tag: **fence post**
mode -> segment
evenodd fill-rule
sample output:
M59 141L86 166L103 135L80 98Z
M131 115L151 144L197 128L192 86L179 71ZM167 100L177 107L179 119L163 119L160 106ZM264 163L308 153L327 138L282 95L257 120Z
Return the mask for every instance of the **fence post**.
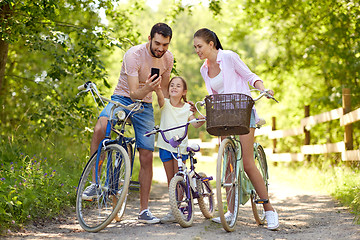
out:
M343 88L342 92L343 114L345 114L351 112L351 90L348 88ZM353 139L352 128L352 124L347 124L349 125L345 125L344 138L344 139L346 150L353 150Z
M306 129L306 126L304 126L305 139L304 140L304 145L310 145L310 131ZM310 116L310 105L305 105L304 109L305 111L305 118ZM306 159L309 161L310 161L311 157L311 155L307 155Z
M272 117L272 131L275 131L276 129L276 117ZM277 141L275 137L273 140L273 153L276 153L276 147Z

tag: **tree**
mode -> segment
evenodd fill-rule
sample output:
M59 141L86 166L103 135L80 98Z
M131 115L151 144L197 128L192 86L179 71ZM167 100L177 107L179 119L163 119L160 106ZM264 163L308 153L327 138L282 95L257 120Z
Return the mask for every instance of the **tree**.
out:
M0 99L1 109L0 113L1 127L1 135L5 131L22 125L25 130L29 130L26 126L30 127L35 132L44 130L51 131L71 125L71 116L72 110L75 106L75 87L88 80L101 81L108 87L107 76L103 60L109 52L114 50L114 46L121 48L127 48L131 41L136 42L138 34L133 28L129 17L138 6L136 1L127 11L119 12L114 10L113 0L101 0L97 1L87 0L80 1L74 0L45 0L37 1L25 0L21 1L5 0L0 3L0 30ZM116 32L109 26L102 24L99 15L101 9L105 11L114 24L122 30Z

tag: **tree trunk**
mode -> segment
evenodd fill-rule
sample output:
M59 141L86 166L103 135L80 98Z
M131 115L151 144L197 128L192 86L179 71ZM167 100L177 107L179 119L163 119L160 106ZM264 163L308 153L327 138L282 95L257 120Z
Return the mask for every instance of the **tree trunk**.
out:
M8 51L9 45L4 36L1 36L2 34L0 36L0 98L2 98L1 96L3 95L5 83L5 69L8 55ZM11 14L9 4L3 4L0 9L0 21L4 23L6 23L2 25L3 29L7 29L6 24L7 20ZM4 34L10 34L10 32L9 31Z
M0 96L3 95L3 88L5 85L5 69L7 60L8 50L8 44L7 42L0 39Z

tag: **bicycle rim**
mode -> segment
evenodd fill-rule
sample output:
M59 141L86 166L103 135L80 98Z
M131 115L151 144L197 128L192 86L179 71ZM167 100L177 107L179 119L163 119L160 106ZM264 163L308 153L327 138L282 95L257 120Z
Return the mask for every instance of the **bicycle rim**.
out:
M217 163L216 188L218 210L222 225L225 230L229 232L233 231L235 227L237 219L239 206L239 184L237 170L237 163L236 159L235 146L232 140L226 137L221 143L219 149ZM229 211L233 215L226 220L224 215Z
M197 174L201 177L201 179L197 179L196 189L197 189L199 196L198 201L199 207L204 216L205 217L209 219L213 217L214 209L214 195L210 184L208 180L207 181L203 180L207 178L206 174L201 172Z
M268 189L268 170L265 152L264 151L261 145L257 145L257 148L255 152L255 164L261 174L265 184L267 191ZM255 219L258 225L260 225L264 224L265 220L265 212L262 204L256 204L255 200L259 198L259 197L255 191L253 191L251 195L251 203L254 216Z
M130 181L130 162L127 154L123 147L117 144L111 144L105 147L106 149L102 148L100 155L100 163L98 167L98 186L96 195L90 200L84 200L82 196L84 191L93 181L95 174L93 177L97 156L97 152L92 156L85 168L80 179L77 191L76 206L76 212L79 223L83 229L89 232L98 232L104 228L116 217L118 212L122 206L127 195Z
M169 196L170 206L173 214L177 222L183 227L189 227L193 224L194 209L194 205L192 196L191 189L188 189L187 184L182 176L174 176L171 181L169 185Z

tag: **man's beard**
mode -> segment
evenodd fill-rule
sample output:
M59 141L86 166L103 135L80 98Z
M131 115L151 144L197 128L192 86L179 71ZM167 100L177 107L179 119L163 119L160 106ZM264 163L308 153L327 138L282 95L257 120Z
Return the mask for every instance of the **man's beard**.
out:
M166 53L164 52L160 55L162 56L157 56L155 52L153 51L152 46L152 41L150 41L150 51L155 58L160 58Z

